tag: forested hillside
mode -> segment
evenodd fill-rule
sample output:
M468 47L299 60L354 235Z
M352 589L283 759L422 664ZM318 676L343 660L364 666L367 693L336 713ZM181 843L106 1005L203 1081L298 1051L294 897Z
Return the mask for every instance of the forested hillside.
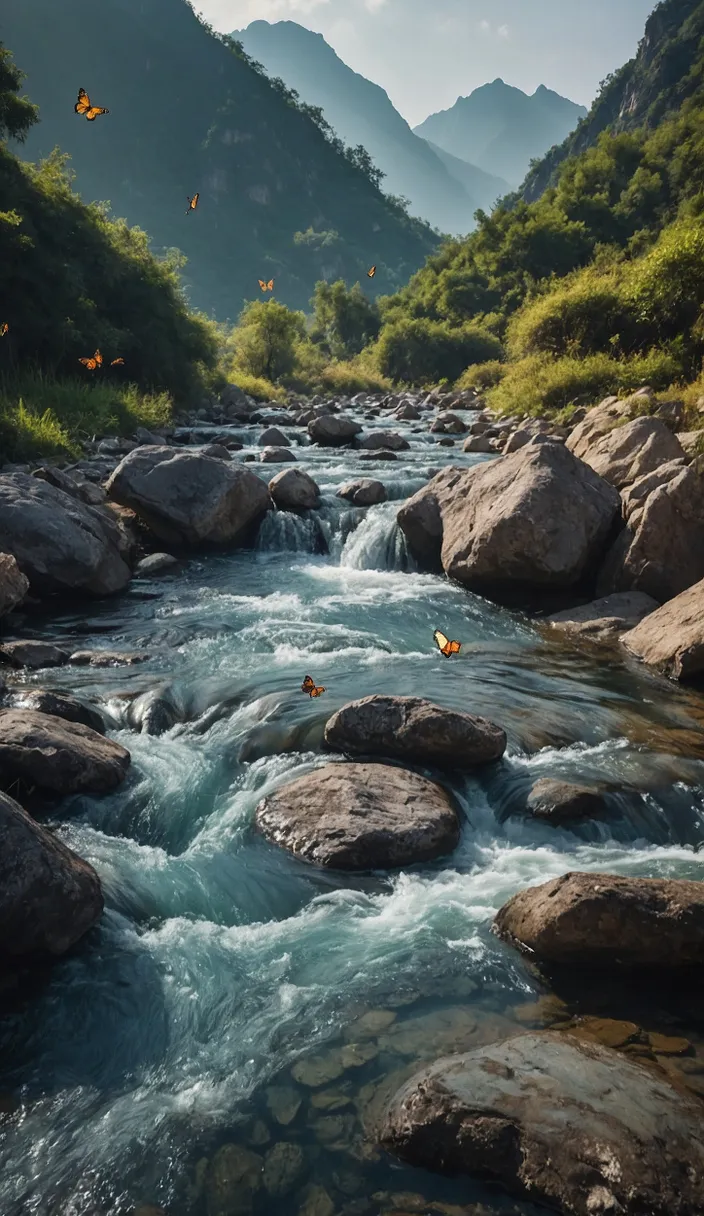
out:
M78 190L85 201L109 200L113 213L146 230L156 250L178 247L187 257L184 279L191 303L222 319L237 317L244 300L259 292L257 280L274 278L277 297L294 307L306 306L317 280L341 277L355 281L374 263L379 267L371 291L389 291L403 284L438 242L430 228L412 219L381 193L364 151L346 155L316 114L307 110L200 23L185 0L101 0L99 15L91 20L81 8L44 0L24 0L3 10L0 35L26 74L26 93L39 105L40 119L19 154L34 160L49 154L56 145L70 155ZM111 111L90 124L72 112L78 87L84 87L95 103ZM200 191L198 212L186 216L186 198Z

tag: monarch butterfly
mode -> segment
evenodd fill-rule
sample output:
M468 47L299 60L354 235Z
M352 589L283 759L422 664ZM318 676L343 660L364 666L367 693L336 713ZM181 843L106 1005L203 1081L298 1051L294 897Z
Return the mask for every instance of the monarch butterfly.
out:
M101 352L97 349L95 352L93 357L83 357L79 359L79 362L83 364L88 370L94 370L101 367L103 361Z
M199 198L199 194L197 191L192 198L187 196L187 200L189 205L186 214L188 215L191 211L195 211L198 204Z
M75 113L85 117L89 121L94 121L98 115L110 113L107 108L93 106L88 95L84 89L80 88L78 92L78 97L74 109Z
M376 272L376 265L373 265L369 270L367 273L367 277L373 278Z
M274 278L267 282L262 280L258 280L262 292L273 291L274 285Z
M9 329L8 323L4 321L0 327L0 336L5 336Z
M119 357L111 361L111 366L118 365L124 365L124 359L123 357Z
M459 653L462 645L456 641L451 641L439 630L434 630L434 639L443 656L449 658L452 654Z
M322 686L316 686L314 681L310 675L307 674L301 686L301 692L308 693L311 698L318 697L327 690Z

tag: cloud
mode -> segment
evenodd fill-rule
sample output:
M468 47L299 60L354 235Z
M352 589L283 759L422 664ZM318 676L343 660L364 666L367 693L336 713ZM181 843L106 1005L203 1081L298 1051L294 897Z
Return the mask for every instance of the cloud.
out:
M479 28L481 32L486 33L491 33L491 23L485 19L479 22Z
M499 37L505 39L509 37L509 27L506 23L502 25L497 28L497 33Z
M494 28L489 20L483 19L478 24L479 31L483 34L491 37L495 36L501 39L505 39L509 37L509 26L505 23Z
M364 0L365 6L369 12L374 13L381 9L388 0Z

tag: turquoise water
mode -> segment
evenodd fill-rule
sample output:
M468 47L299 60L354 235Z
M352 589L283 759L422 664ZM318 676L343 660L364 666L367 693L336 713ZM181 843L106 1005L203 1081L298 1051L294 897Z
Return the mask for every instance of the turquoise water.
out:
M128 781L111 797L66 799L49 818L67 843L96 867L104 887L107 909L100 925L27 996L20 992L1 1020L0 1090L13 1094L18 1108L0 1124L0 1210L4 1215L125 1216L140 1204L162 1205L171 1216L223 1216L241 1212L322 1215L405 1210L391 1197L407 1192L490 1216L533 1211L480 1186L403 1169L374 1150L373 1125L385 1097L422 1059L486 1042L518 1029L516 1009L544 991L531 969L489 932L493 913L515 890L577 868L704 878L704 762L687 756L685 731L704 721L703 701L608 653L582 652L544 636L536 626L435 576L416 573L394 521L399 504L443 464L485 460L431 445L430 437L393 422L413 443L394 464L360 464L355 453L298 448L299 466L311 472L324 490L322 508L303 519L281 513L266 520L256 551L194 558L164 577L134 581L126 596L38 623L43 634L82 647L150 650L151 662L134 669L50 671L33 675L33 683L74 689L98 701L134 760ZM382 692L419 695L493 718L508 730L506 760L479 775L446 778L463 810L462 839L453 856L397 874L341 875L317 871L267 844L251 831L255 805L267 791L328 761L319 747L325 719L351 698ZM569 830L536 823L519 813L522 799L536 776L607 779L631 787L608 819ZM303 1166L287 1194L214 1185L212 1160L223 1143L243 1146L263 1158L280 1140L302 1148ZM127 708L136 694L166 685L182 720L158 738L129 727ZM341 505L333 491L352 474L384 480L394 501L365 511ZM272 1087L292 1089L299 1106L289 1124L272 1113ZM432 643L436 626L464 644L458 659L443 660ZM298 1081L311 1054L329 1079L315 1088ZM315 702L300 693L307 672L328 691ZM260 428L241 428L232 434L251 445Z

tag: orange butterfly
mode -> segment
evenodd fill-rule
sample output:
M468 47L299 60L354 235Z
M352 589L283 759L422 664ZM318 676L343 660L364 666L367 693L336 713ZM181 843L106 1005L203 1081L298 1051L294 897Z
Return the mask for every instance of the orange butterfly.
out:
M101 351L96 350L93 357L83 357L79 359L79 362L83 364L88 370L94 370L101 367L103 361Z
M327 690L322 686L316 686L314 681L310 675L307 674L301 686L301 691L309 694L310 698L318 697Z
M267 282L262 280L258 280L260 287L263 292L269 291L273 291L274 285L274 278Z
M444 657L450 657L452 654L459 653L462 644L456 641L450 641L441 631L436 629L434 632L434 639Z
M376 272L376 265L373 265L367 273L368 277L373 278Z
M199 198L199 194L197 191L192 198L187 196L187 200L189 205L186 214L188 215L190 211L195 211L198 204Z
M113 360L112 359L110 366L119 365L124 365L124 358L120 357L119 357Z
M75 113L86 117L87 121L94 121L98 115L107 114L110 110L101 107L93 106L88 95L84 89L80 88L78 92L78 98L74 108Z
M0 336L5 336L9 329L8 323L4 321L0 327Z

